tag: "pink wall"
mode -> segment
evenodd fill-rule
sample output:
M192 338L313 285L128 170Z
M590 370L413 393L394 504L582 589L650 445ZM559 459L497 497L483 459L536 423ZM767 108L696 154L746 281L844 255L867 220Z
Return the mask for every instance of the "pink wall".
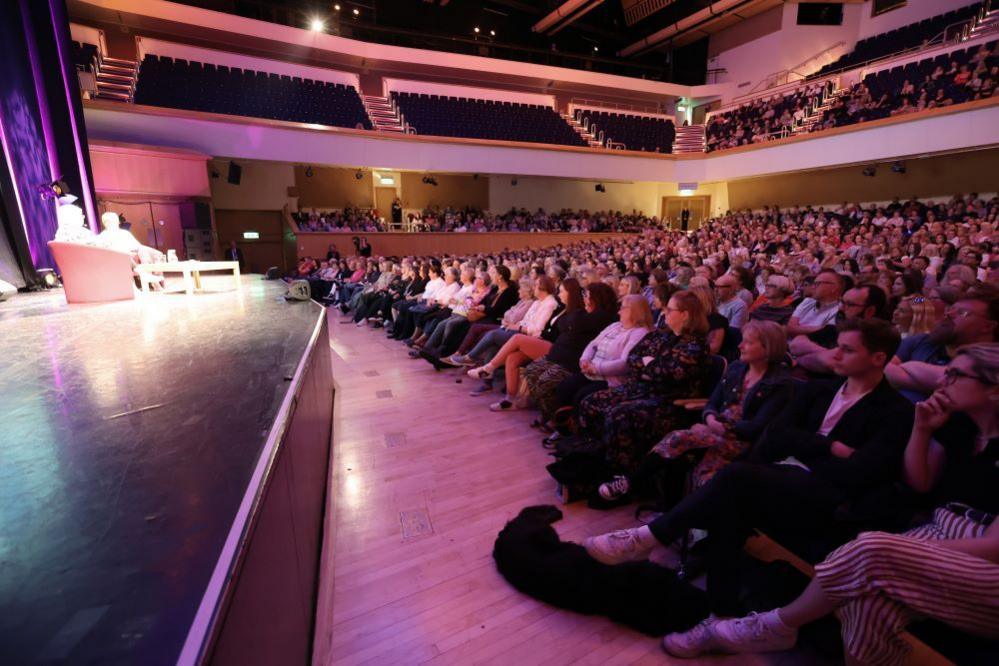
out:
M169 150L132 144L116 144L90 140L90 155L96 192L102 195L147 195L183 198L211 196L206 164L209 155L187 151Z
M974 0L910 0L904 6L882 14L876 17L871 16L871 1L867 0L862 7L858 36L858 40L888 31L972 4Z

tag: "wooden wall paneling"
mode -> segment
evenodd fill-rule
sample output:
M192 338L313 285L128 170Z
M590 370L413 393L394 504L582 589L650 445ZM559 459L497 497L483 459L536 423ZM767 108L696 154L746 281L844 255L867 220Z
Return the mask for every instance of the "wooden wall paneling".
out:
M813 204L838 204L842 202L864 202L889 200L894 197L933 199L958 193L995 191L996 185L995 173L999 173L999 148L979 151L904 160L906 174L892 173L891 162L877 164L875 177L867 177L862 174L864 165L827 169L729 181L729 204L732 209L756 208L775 204L782 206Z
M234 239L243 253L246 264L245 272L263 273L271 266L277 266L284 271L290 268L285 254L284 245L283 221L281 211L262 211L220 210L216 209L214 214L220 249L224 250L229 244ZM261 237L256 240L244 240L243 231L257 231Z
M497 252L506 249L543 248L583 241L595 241L619 238L635 238L637 234L593 233L586 234L506 232L484 233L387 233L365 234L371 245L373 254L388 256L424 255L445 253L452 254L469 254L483 252ZM298 257L308 256L325 257L329 244L334 243L342 254L352 255L354 250L351 240L354 235L365 235L351 232L314 232L297 234Z

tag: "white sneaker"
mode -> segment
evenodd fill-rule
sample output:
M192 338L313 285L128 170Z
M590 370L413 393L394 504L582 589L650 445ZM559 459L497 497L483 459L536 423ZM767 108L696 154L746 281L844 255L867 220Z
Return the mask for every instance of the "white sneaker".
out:
M493 371L486 366L481 366L467 371L468 376L474 379L490 379L493 375Z
M652 549L651 545L647 546L642 543L637 534L637 528L625 530L621 530L585 539L583 545L590 556L604 564L613 565L631 561L646 560Z
M795 646L797 639L797 629L788 627L782 623L774 610L763 614L752 613L746 617L719 621L713 624L710 629L712 636L711 642L713 649L728 653L754 653L789 650Z
M690 658L698 656L711 650L711 642L713 635L710 630L713 624L718 621L715 615L711 614L695 626L685 632L678 632L667 634L662 641L663 648L669 655L680 658Z
M601 497L606 500L615 500L620 498L627 494L630 488L629 480L626 476L619 475L614 477L612 481L599 485L598 492Z

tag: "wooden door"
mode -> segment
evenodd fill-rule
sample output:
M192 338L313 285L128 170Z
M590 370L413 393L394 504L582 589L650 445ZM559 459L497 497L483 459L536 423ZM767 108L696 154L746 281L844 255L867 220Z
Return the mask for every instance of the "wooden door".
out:
M220 247L225 251L234 239L243 253L245 265L245 272L262 273L272 266L277 266L283 273L288 271L294 266L288 263L284 247L282 211L215 210L215 217ZM242 234L247 231L257 232L259 239L245 239Z
M397 195L396 187L376 187L375 194L375 206L379 214L385 221L387 225L392 223L391 213L392 211L392 204Z
M682 216L684 210L689 211L689 217L687 227L688 231L696 230L710 215L710 196L692 196L690 197L663 197L662 204L662 218L668 220L671 229L681 230L682 226Z

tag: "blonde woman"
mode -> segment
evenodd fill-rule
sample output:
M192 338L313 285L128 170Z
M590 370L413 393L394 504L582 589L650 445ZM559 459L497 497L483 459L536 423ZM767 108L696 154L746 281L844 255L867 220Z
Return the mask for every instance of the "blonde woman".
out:
M707 338L708 346L710 353L717 354L721 351L728 325L728 320L717 312L715 297L714 293L706 279L693 278L688 291L696 296L701 303L707 315L709 327Z
M739 346L740 359L730 364L724 376L715 388L703 412L704 422L691 428L671 432L656 445L633 476L617 476L599 487L600 497L609 501L618 500L635 491L644 494L651 489L650 480L665 477L661 488L666 492L665 503L670 506L680 499L689 465L683 454L693 449L706 449L706 453L693 469L694 484L697 488L708 481L724 466L747 451L758 436L789 400L791 388L790 372L784 362L787 351L786 335L781 325L768 321L753 321L744 326L742 341Z
M901 300L892 315L892 322L899 331L903 338L923 333L929 333L936 324L939 318L937 308L931 300L919 295L911 298Z

